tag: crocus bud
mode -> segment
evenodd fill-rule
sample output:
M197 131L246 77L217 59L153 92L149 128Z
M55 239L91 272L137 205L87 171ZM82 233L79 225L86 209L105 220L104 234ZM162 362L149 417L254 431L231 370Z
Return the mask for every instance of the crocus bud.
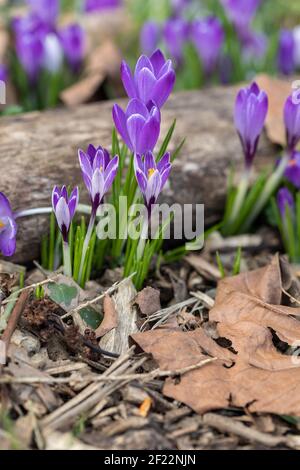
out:
M250 87L244 88L240 90L236 98L234 118L236 128L238 132L242 145L245 157L246 168L250 168L252 164L257 148L261 132L262 132L268 109L268 98L265 92L260 90L256 83L252 83Z
M281 73L285 75L290 75L294 72L295 68L295 45L293 32L288 30L282 30L279 37L278 58L278 67Z
M153 53L157 48L159 43L160 37L160 28L159 24L154 21L148 21L146 22L145 22L141 30L140 37L140 45L141 49L144 54L149 55Z
M79 161L81 168L84 182L89 192L92 204L92 211L95 216L98 208L102 202L105 195L111 187L118 170L119 159L118 155L111 159L108 151L100 146L96 149L93 145L89 145L86 153L79 149L78 153Z
M287 143L288 149L291 154L293 153L296 147L300 140L300 103L299 103L293 99L293 96L290 96L286 101L284 109L284 120L286 129Z
M188 39L189 31L189 26L186 20L179 17L175 17L167 20L164 25L163 32L163 38L167 48L168 52L176 61L179 65L182 61L183 55L183 49Z
M282 188L278 191L277 198L277 203L282 219L284 220L286 216L286 211L288 207L292 212L293 214L294 208L294 200L293 196L290 191L286 188Z
M160 110L155 106L151 107L150 112L143 102L137 99L132 99L129 103L125 113L118 105L114 105L113 110L113 118L116 128L129 149L133 152L142 155L149 151L153 150L157 142L160 131Z
M5 256L11 256L15 253L16 247L17 225L15 221L15 217L11 208L10 203L6 196L0 191L0 252Z
M147 208L150 217L151 212L151 206L155 204L169 176L171 169L170 154L166 153L159 162L156 162L152 152L146 152L144 159L139 155L135 155L134 160L135 173L138 184L144 199L145 204Z
M300 153L295 151L292 155L289 161L284 174L285 178L289 181L298 189L300 189Z
M75 213L78 204L79 198L79 192L77 187L73 190L70 196L68 196L68 191L64 185L61 189L55 186L52 193L52 204L53 210L55 214L58 226L62 234L64 242L68 242L68 235L71 223Z
M252 20L255 15L258 8L262 0L220 0L230 20L236 25L244 26L249 24Z
M159 108L161 108L169 96L173 88L175 81L175 73L173 69L171 60L166 61L164 56L160 50L158 50L152 54L150 58L144 55L139 58L136 65L135 71L133 77L129 67L125 61L122 62L121 69L121 78L125 89L129 98L133 99L136 98L143 102L147 107L153 103Z
M16 48L17 56L26 73L28 77L31 82L35 82L37 78L43 63L44 54L43 37L39 34L36 33L32 34L24 33L26 34L19 34L16 39Z
M27 2L31 8L31 12L36 15L39 19L50 26L54 26L58 17L60 9L60 0L27 0Z
M0 81L6 82L7 80L8 75L8 71L7 67L3 64L0 64Z
M208 74L214 70L224 41L224 31L222 25L217 17L211 16L203 19L196 20L192 23L191 32L191 38L197 50L205 71Z
M52 73L57 73L61 69L63 61L63 57L64 57L62 48L59 40L56 34L51 33L46 36L44 44L43 68L47 70Z
M67 61L74 72L78 72L82 64L84 58L85 52L85 32L79 24L71 24L64 28L59 32L59 35L61 42Z

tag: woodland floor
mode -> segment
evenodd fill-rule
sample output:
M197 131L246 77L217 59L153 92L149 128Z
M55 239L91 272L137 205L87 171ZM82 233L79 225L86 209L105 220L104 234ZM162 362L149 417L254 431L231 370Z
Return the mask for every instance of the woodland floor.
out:
M283 413L279 403L279 413L254 411L248 406L229 405L210 410L210 403L203 412L191 403L191 407L173 398L170 389L186 377L194 377L197 359L192 357L190 363L177 363L180 351L164 349L162 355L154 348L153 356L145 352L146 348L136 332L130 349L118 358L109 358L100 353L95 333L89 330L82 335L70 318L62 321L63 310L49 299L37 300L28 288L19 299L11 315L7 328L11 332L6 366L2 366L0 377L0 449L38 448L43 449L149 449L153 450L172 449L186 450L215 449L279 449L300 448L300 419ZM138 296L135 303L138 317L137 325L150 334L170 330L188 335L200 328L214 339L215 322L211 321L209 311L214 301L219 273L213 253L218 249L226 269L230 272L237 246L243 245L241 271L253 270L270 263L278 247L277 237L271 232L263 230L258 235L224 240L215 239L206 246L205 251L173 264L160 266L148 283L154 290L148 289ZM99 293L111 286L119 275L108 270L101 279L91 284ZM10 287L13 275L1 274L2 301ZM26 283L31 284L43 274L36 268ZM278 339L273 342L278 354L288 354ZM204 389L201 396L201 383L197 400L207 399L210 392ZM231 342L220 342L217 347L229 352ZM163 389L166 379L169 383L167 394ZM190 305L191 294L198 303ZM162 360L159 370L155 355ZM299 417L299 404L294 407ZM213 353L205 356L211 361ZM192 380L189 386L191 391L194 386ZM211 365L204 364L200 371ZM170 353L170 359L162 357Z

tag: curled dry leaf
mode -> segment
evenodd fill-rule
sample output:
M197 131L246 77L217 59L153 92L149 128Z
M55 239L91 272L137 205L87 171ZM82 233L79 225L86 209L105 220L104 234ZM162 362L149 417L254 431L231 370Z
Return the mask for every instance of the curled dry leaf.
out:
M95 331L96 338L100 338L113 329L117 327L118 323L118 317L115 306L114 300L108 295L107 294L104 298L103 304L104 316L102 323L100 325Z
M220 346L200 328L192 332L185 333L177 330L158 330L137 334L132 337L144 351L151 353L162 369L177 369L196 364L209 355L219 359L198 369L186 373L176 382L168 377L164 386L164 394L190 406L200 414L213 409L224 408L229 406L246 407L252 412L265 412L300 416L300 403L299 399L300 387L299 360L278 351L273 343L272 331L276 333L277 337L291 344L295 343L300 336L300 323L297 318L300 314L300 309L282 305L282 287L293 283L286 266L281 263L277 255L270 264L263 268L219 281L215 305L210 312L210 320L216 322L219 338L225 338L231 342L230 350Z

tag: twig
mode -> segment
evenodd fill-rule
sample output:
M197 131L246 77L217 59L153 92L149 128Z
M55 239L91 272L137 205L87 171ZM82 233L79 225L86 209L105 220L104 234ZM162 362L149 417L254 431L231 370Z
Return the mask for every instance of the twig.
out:
M188 366L187 367L175 370L169 370L161 371L159 368L145 374L128 374L112 375L96 375L93 377L84 377L92 383L99 382L105 382L131 381L138 380L143 382L147 382L156 378L163 378L179 376L199 368L209 363L213 362L218 359L215 357L200 361L196 364ZM77 379L70 377L57 378L45 377L0 377L0 383L23 383L28 384L35 383L58 384L82 382L82 378Z
M294 297L282 287L281 289L283 293L289 297L293 303L298 303L296 304L300 305L300 301L298 300Z
M60 317L62 319L64 319L80 311L80 310L96 303L102 299L107 295L111 294L112 293L116 290L123 284L134 276L137 273L132 273L131 275L119 282L114 283L112 286L100 295L95 298L82 303L75 308Z
M11 338L18 323L19 319L22 314L24 309L30 293L29 291L26 291L21 293L20 297L19 297L13 310L9 317L5 330L1 337L0 341L5 344L4 345L4 351L7 351Z
M32 289L33 290L37 287L44 285L50 282L54 282L56 280L60 273L56 273L53 277L48 278L42 281L32 284L21 289L15 292L18 294L20 294L24 292ZM15 301L15 299L7 299L2 302L2 305Z

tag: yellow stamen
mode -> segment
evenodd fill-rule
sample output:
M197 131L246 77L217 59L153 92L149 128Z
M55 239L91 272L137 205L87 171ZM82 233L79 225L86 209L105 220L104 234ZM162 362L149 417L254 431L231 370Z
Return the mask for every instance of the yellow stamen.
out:
M291 159L289 162L289 166L293 167L297 165L297 163L295 159Z
M103 172L103 166L100 166L100 172Z
M150 179L150 178L153 174L155 171L155 169L154 168L150 168L149 170L148 168L148 179Z
M0 229L1 229L5 227L5 225L0 219Z

